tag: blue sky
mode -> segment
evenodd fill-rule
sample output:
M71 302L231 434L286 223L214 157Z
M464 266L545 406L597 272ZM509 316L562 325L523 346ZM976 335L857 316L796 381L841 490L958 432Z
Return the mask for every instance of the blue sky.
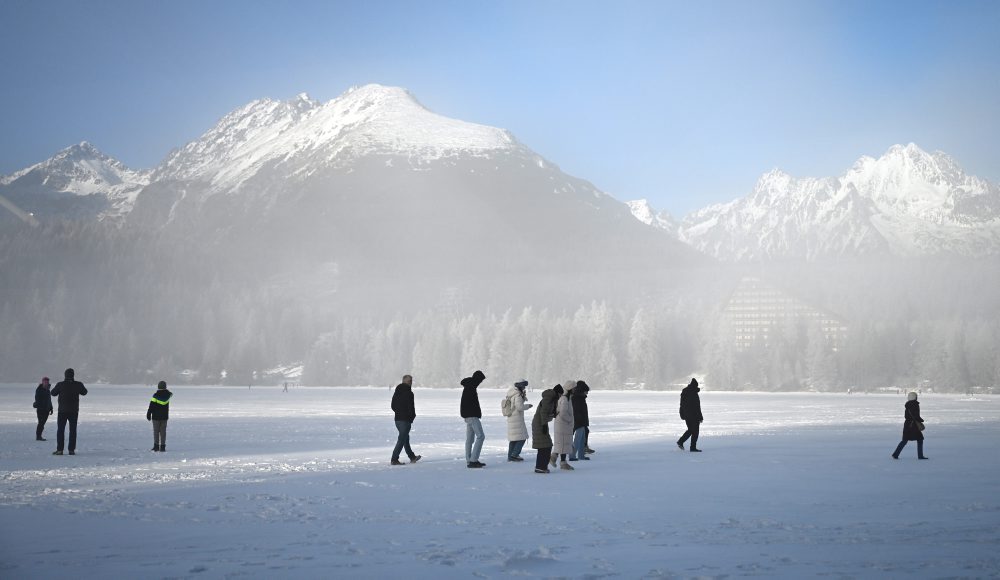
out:
M746 195L760 174L777 166L798 176L840 175L861 155L881 155L891 144L914 142L927 150L947 150L970 173L1000 182L1000 2L742 1L738 2L384 1L325 2L259 1L83 1L1 0L0 13L0 173L6 174L46 158L62 148L85 139L134 168L154 166L171 150L197 137L228 111L259 97L290 98L302 91L325 102L352 86L372 82L408 88L427 108L450 117L506 128L541 155L620 199L649 198L654 205L680 216L701 206Z

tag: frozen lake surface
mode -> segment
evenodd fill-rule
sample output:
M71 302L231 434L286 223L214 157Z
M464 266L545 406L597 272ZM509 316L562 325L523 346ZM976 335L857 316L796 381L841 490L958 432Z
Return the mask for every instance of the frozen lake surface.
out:
M681 453L673 444L684 428L677 415L678 393L590 392L593 461L575 463L576 471L535 475L529 440L522 463L506 463L506 422L499 412L500 390L480 389L486 435L482 471L464 467L464 423L458 416L460 390L423 390L416 379L417 417L410 437L421 462L395 468L388 465L396 433L388 407L391 389L343 388L173 387L166 453L152 453L152 430L144 415L153 387L92 385L82 402L77 455L54 457L55 417L46 425L47 442L34 442L33 385L0 385L0 578L175 578L282 577L352 578L585 577L657 578L788 577L1000 577L1000 397L921 396L929 461L917 461L913 442L896 462L889 457L901 435L904 396L703 392L702 454Z

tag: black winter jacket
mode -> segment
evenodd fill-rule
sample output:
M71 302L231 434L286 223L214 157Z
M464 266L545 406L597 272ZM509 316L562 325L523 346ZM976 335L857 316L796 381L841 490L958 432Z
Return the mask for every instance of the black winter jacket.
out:
M41 384L39 384L35 393L35 402L34 407L39 411L49 411L53 410L51 393Z
M463 392L461 397L460 412L462 418L469 418L473 417L478 418L482 418L482 413L478 396L477 388L486 378L484 374L480 371L476 371L473 376L462 379Z
M680 418L686 421L703 421L702 411L700 406L699 387L695 385L690 385L682 390L680 396Z
M168 420L169 416L169 401L173 393L166 389L158 389L154 393L152 397L146 414L147 420Z
M587 394L590 388L585 385L579 385L573 389L571 398L574 416L574 431L582 427L589 427L589 414L587 400Z
M532 448L537 449L553 448L553 442L548 427L548 423L552 421L556 414L556 405L559 395L552 389L548 389L543 391L532 421Z
M82 383L73 379L68 379L58 383L51 391L51 396L58 396L58 402L59 404L58 413L79 413L79 397L87 395L88 391Z
M395 414L394 419L396 421L414 422L416 416L414 398L411 386L405 383L401 383L396 387L392 398L391 407Z
M917 422L924 423L920 413L920 406L917 400L906 402L904 413L903 440L910 441L924 441L923 433L918 429Z

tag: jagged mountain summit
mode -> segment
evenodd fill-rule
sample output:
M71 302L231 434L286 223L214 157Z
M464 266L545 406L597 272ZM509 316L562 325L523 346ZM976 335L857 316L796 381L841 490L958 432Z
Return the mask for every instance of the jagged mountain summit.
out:
M51 217L88 218L104 219L121 217L130 211L139 192L150 180L150 172L132 170L119 161L103 153L90 143L85 141L60 151L51 158L0 179L0 193L22 210L43 218Z
M664 230L671 235L676 237L678 233L679 224L668 211L658 211L653 208L647 199L639 199L626 202L633 216L641 222L651 226L655 228Z
M943 152L928 153L913 144L892 146L881 158L862 157L842 177L818 178L796 178L776 169L764 174L747 197L727 203L706 207L683 218L677 238L722 261L761 261L791 259L818 259L887 254L902 256L937 255L983 256L1000 254L1000 186L965 173L952 158Z

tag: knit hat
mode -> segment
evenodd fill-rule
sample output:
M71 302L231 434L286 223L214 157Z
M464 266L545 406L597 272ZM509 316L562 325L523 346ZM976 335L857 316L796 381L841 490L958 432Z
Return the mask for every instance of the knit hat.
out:
M157 387L159 389L167 389L167 385L166 382L161 380L158 384Z
M49 377L45 376L46 377L42 377L41 381L44 383L48 382L50 381Z
M552 390L558 395L563 395L564 391L563 387L560 385L556 385Z
M910 392L907 396L907 400L909 401L913 401L917 400L917 393L915 392Z
M514 386L517 388L522 390L527 387L529 383L526 379L522 379L521 381L516 382Z

